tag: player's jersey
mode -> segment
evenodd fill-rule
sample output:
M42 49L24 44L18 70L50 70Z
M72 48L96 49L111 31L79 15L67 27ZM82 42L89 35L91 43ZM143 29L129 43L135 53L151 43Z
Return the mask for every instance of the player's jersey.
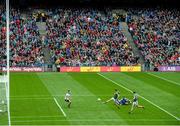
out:
M125 103L128 102L126 98L122 98L124 99L121 99L121 104L123 105L127 104Z
M71 94L70 93L66 93L65 96L65 100L70 100Z
M115 100L118 99L119 95L118 92L116 92L113 97Z
M138 101L138 96L135 92L133 99L133 103L134 102Z
M128 102L129 101L125 98L120 99L122 100L117 100L116 103L120 105L125 105L127 101Z

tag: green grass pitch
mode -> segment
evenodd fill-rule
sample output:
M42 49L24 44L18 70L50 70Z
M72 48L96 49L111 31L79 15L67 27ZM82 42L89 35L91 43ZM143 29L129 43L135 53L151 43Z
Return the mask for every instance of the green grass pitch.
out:
M11 73L10 82L11 82L10 91L10 103L11 121L12 125L180 125L180 73L148 73L142 72L140 73ZM132 94L129 90L138 92L141 97L139 99L139 104L144 105L146 109L137 109L131 114L127 114L131 107L130 105L124 106L120 106L120 110L115 106L113 102L107 104L103 104L96 99L101 98L103 101L111 97L115 89L120 89L120 97L124 96L132 100ZM72 90L72 106L69 110L64 100L64 95L68 89ZM0 125L7 125L7 113L0 113ZM58 106L53 98L57 99Z

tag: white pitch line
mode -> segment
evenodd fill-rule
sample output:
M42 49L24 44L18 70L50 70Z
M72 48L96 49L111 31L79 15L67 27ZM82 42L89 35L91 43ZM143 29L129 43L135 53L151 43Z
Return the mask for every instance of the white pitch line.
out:
M89 119L84 120L82 119L72 119L68 120L69 121L74 122L99 122L99 121L103 122L101 121L106 122L113 122L111 121L116 122L114 121L118 122L122 122L124 120L116 119L93 119L95 120ZM52 121L58 122L67 121L67 120L63 119L65 120L56 120L44 119L42 120L12 120L12 122L54 122ZM137 122L142 121L153 122L151 121L155 122L154 121L158 122L162 122L162 119L148 119L150 120L144 119L135 119L137 120L131 119L125 119L128 121ZM167 122L171 121L171 122L175 120L163 120L163 122ZM151 126L153 125L148 125ZM172 125L175 126L177 125ZM92 126L91 124L90 126ZM98 124L97 126L99 126ZM124 124L123 126L125 126ZM128 124L127 126L129 126ZM137 126L136 124L135 126ZM142 126L144 126L143 124ZM147 124L146 126L148 126ZM177 126L179 126L178 124Z
M148 74L158 78L169 82L180 86L180 84L171 80L158 76L151 73L146 73Z
M66 114L57 101L55 97L54 100L57 105L62 112L64 116L65 118L66 116Z
M166 110L162 108L154 103L150 101L144 97L140 95L138 96L140 97L148 102L161 110L173 117L177 120L180 121L180 118L177 117ZM106 79L107 80L108 80L117 85L132 93L133 91L116 82L110 79L99 73L97 73L98 75Z
M18 119L22 119L33 118L37 118L35 119L40 118L54 118L63 117L59 115L55 116L45 116L39 115L41 116L11 116L12 120L13 118Z

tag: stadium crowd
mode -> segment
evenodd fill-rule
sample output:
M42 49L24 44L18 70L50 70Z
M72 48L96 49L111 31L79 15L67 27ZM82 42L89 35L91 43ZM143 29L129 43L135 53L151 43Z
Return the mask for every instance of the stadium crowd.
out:
M129 31L130 31L133 37L134 42L137 46L144 57L146 62L149 62L151 66L166 65L180 65L180 11L173 9L175 10L161 9L129 9L128 11L131 18L128 23L129 27Z
M46 23L47 25L47 36L44 41L44 42L48 44L51 51L52 56L52 60L56 62L56 64L60 64L68 66L103 66L134 65L138 64L138 57L134 56L132 49L127 40L127 39L121 31L121 26L118 17L114 16L110 13L106 14L101 11L94 9L70 9L60 9L50 10L46 13L48 13L49 17Z
M6 21L5 16L5 11L1 5L0 8L0 67L1 67L6 64L5 60L6 58L5 54L6 48L6 42L5 39L6 41L5 30L6 32L5 25L5 19Z
M11 9L10 12L10 33L9 31L10 37L10 66L42 66L44 62L43 58L42 45L41 39L39 33L38 28L36 24L36 21L31 17L33 16L29 15L25 17L22 16L19 10L13 9ZM0 36L0 45L1 49L0 54L2 60L0 62L1 66L5 66L6 62L6 17L5 12L2 8L0 11L0 31L1 29Z
M63 8L59 9L50 9L46 11L47 18L46 19L46 36L42 39L40 36L39 30L36 24L36 19L31 15L22 16L19 10L15 9L10 9L10 66L42 66L44 63L44 55L42 50L43 42L45 47L50 48L51 60L54 63L66 66L112 66L133 65L137 65L139 62L139 57L134 55L131 47L125 35L123 34L122 29L121 22L118 16L113 15L111 11L107 12L95 9L85 8L78 9L72 8ZM180 11L176 10L160 9L133 9L127 9L128 26L134 42L137 46L144 58L151 66L166 65L180 65ZM6 62L6 18L4 9L0 7L0 67L5 66Z

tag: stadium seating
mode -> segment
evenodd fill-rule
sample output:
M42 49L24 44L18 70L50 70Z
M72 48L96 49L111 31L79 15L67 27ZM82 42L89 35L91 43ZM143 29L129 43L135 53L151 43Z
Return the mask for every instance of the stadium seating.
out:
M43 60L42 46L41 37L40 39L38 28L35 21L32 17L33 16L22 17L20 12L19 10L11 9L10 18L10 66L42 66L44 61ZM0 43L2 48L1 54L1 62L1 66L5 66L6 60L5 62L6 56L5 57L6 47L6 32L5 21L6 23L5 15L4 11L1 11L0 25L1 33Z
M131 18L129 22L129 30L131 33L133 37L134 42L137 46L141 52L141 53L144 57L146 62L150 62L151 66L158 65L180 65L180 53L179 55L180 49L180 16L179 18L180 12L176 10L158 9L129 9L128 11Z
M132 49L127 40L127 39L121 31L121 27L119 22L118 17L113 17L111 13L109 14L105 14L101 11L94 9L56 9L52 11L50 9L48 12L49 18L46 23L47 23L47 35L45 41L51 49L52 59L57 64L68 66L105 66L128 65L136 65L138 62L138 57L134 56Z
M5 65L5 61L6 57L5 54L6 48L6 44L5 37L6 39L5 33L6 29L5 28L5 19L6 21L5 16L5 10L2 8L0 8L0 67L1 67Z
M51 62L57 64L68 66L112 66L135 65L139 64L139 57L133 54L132 48L128 42L126 37L121 30L121 26L119 18L115 16L109 10L108 14L96 9L83 8L79 9L62 8L64 9L51 9L46 11L47 16L46 25L46 29L47 33L45 38L41 39L35 18L31 15L27 15L26 17L22 17L20 11L15 9L11 9L10 18L10 66L42 66L44 63L44 55L42 51L42 42L51 50ZM180 54L179 56L180 48L180 22L179 11L175 10L157 9L127 9L129 19L128 20L128 26L134 42L143 56L146 62L150 62L151 66L166 65L180 65ZM0 9L0 60L0 67L5 66L6 62L6 25L5 10Z

